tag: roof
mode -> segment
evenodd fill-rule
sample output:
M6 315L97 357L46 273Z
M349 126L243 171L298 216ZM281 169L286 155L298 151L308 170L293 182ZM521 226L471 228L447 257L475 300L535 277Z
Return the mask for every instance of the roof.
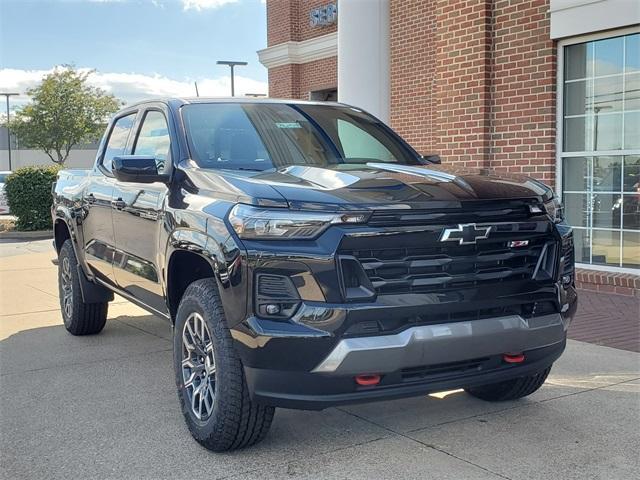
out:
M128 105L124 108L130 108L136 106L154 102L170 103L183 105L187 104L210 103L229 103L252 104L289 104L312 105L349 106L344 104L336 102L316 101L309 101L293 99L289 99L246 97L165 97L163 98L151 98Z

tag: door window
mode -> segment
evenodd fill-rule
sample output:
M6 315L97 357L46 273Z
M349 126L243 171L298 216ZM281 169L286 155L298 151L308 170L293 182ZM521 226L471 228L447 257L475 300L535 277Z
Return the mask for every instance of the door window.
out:
M155 157L157 168L159 173L163 173L168 163L170 152L170 138L167 123L164 114L159 111L152 110L146 113L134 148L134 155L146 155Z
M110 172L112 171L112 163L115 156L126 154L126 148L128 137L133 126L136 115L136 113L132 113L118 119L113 126L105 151L102 162L103 168Z

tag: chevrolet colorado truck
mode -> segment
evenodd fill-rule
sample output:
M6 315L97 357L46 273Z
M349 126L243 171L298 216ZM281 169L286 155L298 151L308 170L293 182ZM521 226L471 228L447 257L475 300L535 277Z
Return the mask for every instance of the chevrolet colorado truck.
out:
M277 408L319 409L342 404L399 398L458 388L487 401L511 400L531 394L543 384L553 363L565 349L567 328L576 309L572 229L563 221L562 207L550 188L529 177L466 171L442 166L437 156L422 157L386 125L360 109L341 104L275 100L197 98L148 101L121 110L109 124L92 170L61 170L55 185L52 212L59 269L59 293L64 326L73 335L96 334L103 329L114 292L173 324L173 360L180 407L194 439L214 452L250 446L265 437Z

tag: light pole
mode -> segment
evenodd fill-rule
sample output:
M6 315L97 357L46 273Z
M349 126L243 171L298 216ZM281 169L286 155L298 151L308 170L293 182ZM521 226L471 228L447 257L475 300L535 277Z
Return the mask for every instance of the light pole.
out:
M11 140L9 126L10 109L9 100L10 96L16 96L20 93L8 93L2 92L0 95L4 95L6 98L6 107L7 117L6 121L7 137L8 159L8 168L10 172L12 170L12 166L11 161L12 161L11 150Z
M231 96L233 97L235 93L234 90L234 67L237 66L246 66L248 62L236 61L217 61L218 66L219 65L227 65L230 67L231 81Z

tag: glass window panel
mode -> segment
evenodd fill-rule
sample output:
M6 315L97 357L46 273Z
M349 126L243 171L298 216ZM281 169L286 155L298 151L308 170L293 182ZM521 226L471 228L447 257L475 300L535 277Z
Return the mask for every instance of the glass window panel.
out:
M627 72L632 71L640 71L640 34L633 34L625 37L626 44L625 47L625 53L626 59L625 64L625 68Z
M620 251L621 231L609 231L593 230L592 233L592 264L598 264L616 266L620 266Z
M607 113L622 110L623 75L617 75L608 77L594 79L594 86L593 109L596 114L600 112Z
M579 263L590 263L590 231L585 229L573 229L574 239L575 261Z
M624 121L625 119L624 134L624 149L640 149L640 112L630 112L625 114Z
M623 47L624 37L618 37L600 40L594 42L594 53L595 61L594 72L595 76L608 75L622 73L623 69Z
M110 172L112 169L112 163L115 156L126 154L126 147L129 135L134 123L136 116L136 112L123 117L117 120L113 127L108 141L106 147L102 162L102 166Z
M640 230L640 194L625 194L623 197L623 228L629 230Z
M602 156L593 158L593 191L605 191L616 192L621 191L621 181L622 157Z
M629 268L640 268L640 232L623 232L622 237L623 244L622 255L622 266Z
M581 79L592 76L592 68L593 43L581 43L565 47L564 54L565 52L565 80Z
M568 118L564 120L564 129L563 133L564 139L564 151L568 152L577 151L588 151L592 150L592 144L590 127L592 120L591 116L584 117Z
M594 146L595 150L616 150L622 148L622 114L602 114L594 116Z
M589 157L572 157L572 158L563 158L563 189L566 191L587 191L589 184Z
M625 82L624 89L625 91L624 108L626 111L635 110L640 110L640 73L634 73L625 75Z
M592 97L589 86L591 85L591 81L583 80L578 81L565 84L565 108L564 115L583 115L591 108Z
M625 192L634 192L640 196L640 156L626 156L624 160L624 167L623 188Z
M622 197L620 194L612 194L594 193L592 196L592 226L595 228L618 229L621 227L621 219Z
M564 205L566 221L569 224L576 227L585 227L589 226L589 200L590 196L589 194L565 193L563 201Z

